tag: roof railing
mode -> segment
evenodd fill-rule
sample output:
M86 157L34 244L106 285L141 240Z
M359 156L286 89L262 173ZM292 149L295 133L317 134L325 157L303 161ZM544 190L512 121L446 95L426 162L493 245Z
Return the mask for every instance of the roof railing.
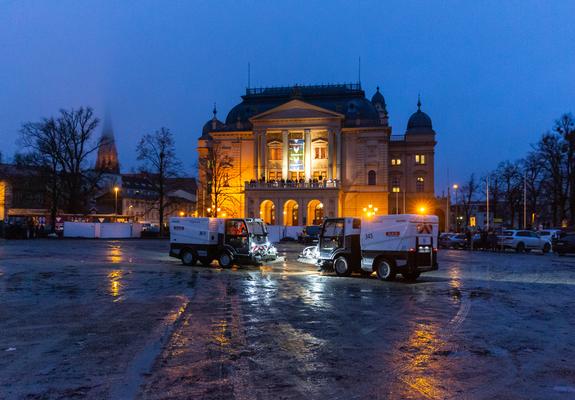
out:
M246 88L246 95L274 95L290 93L295 90L306 90L304 91L313 90L341 90L358 91L362 90L360 83L343 83L341 84L331 84L309 85L302 85L278 86L267 87L251 88Z
M340 187L340 182L337 180L329 180L329 179L320 181L316 180L308 181L304 181L303 179L298 181L287 180L255 181L256 180L249 181L245 181L244 185L246 190L254 189L277 190L309 189L332 189Z

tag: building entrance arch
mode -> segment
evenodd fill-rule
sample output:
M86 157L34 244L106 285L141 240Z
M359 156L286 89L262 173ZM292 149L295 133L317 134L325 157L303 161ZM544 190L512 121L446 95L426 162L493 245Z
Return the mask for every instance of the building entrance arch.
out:
M259 214L261 219L268 225L276 225L276 220L275 214L276 208L274 202L271 200L263 200L260 205L260 210Z
M290 199L284 203L283 216L283 224L287 226L295 226L299 224L299 219L298 215L299 209L299 204L294 200Z
M324 216L324 205L319 199L315 199L308 202L307 209L307 225L318 225L322 224Z

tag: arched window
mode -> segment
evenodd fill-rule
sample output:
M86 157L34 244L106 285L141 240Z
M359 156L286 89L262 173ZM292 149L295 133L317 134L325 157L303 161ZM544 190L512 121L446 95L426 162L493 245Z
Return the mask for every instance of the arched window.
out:
M368 185L376 185L376 173L374 170L370 170L368 173Z
M424 177L419 176L416 180L416 192L424 192Z

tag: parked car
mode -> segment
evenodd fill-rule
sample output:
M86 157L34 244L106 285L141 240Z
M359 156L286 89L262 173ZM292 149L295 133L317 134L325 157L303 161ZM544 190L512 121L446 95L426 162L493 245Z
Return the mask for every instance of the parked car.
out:
M561 233L554 243L553 245L553 249L559 256L563 256L567 253L575 253L575 233L571 232L567 233Z
M319 239L319 235L321 228L321 226L317 226L313 225L311 226L307 226L305 227L300 235L298 235L298 242L304 244L317 243Z
M512 249L518 252L529 252L532 250L539 250L547 254L551 249L551 242L548 240L540 237L536 232L525 230L504 230L498 237L498 244L503 250L508 249Z
M439 239L439 246L447 249L451 248L456 249L463 249L467 247L467 239L465 234L443 234Z
M560 229L545 229L547 230L542 230L538 232L538 233L541 238L549 240L552 244L552 248L562 232Z
M146 222L142 224L141 238L154 238L159 237L160 233L160 227L156 224L148 223Z
M472 247L474 250L485 249L489 248L489 244L487 236L482 237L482 233L475 233L472 237L472 241L473 245Z
M441 233L438 239L438 247L441 248L449 248L450 241L450 237L454 235L453 233Z

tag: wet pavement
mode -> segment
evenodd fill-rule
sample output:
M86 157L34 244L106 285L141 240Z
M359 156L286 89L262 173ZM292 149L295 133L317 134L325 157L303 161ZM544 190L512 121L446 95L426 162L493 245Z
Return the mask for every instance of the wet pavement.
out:
M422 275L416 283L379 281L374 277L341 278L316 273L315 268L295 261L301 248L294 244L280 246L288 261L261 266L222 270L215 267L185 267L167 256L168 243L164 241L0 241L0 399L10 399L350 399L575 399L575 257L529 254L468 252L448 250L439 253L440 270Z

